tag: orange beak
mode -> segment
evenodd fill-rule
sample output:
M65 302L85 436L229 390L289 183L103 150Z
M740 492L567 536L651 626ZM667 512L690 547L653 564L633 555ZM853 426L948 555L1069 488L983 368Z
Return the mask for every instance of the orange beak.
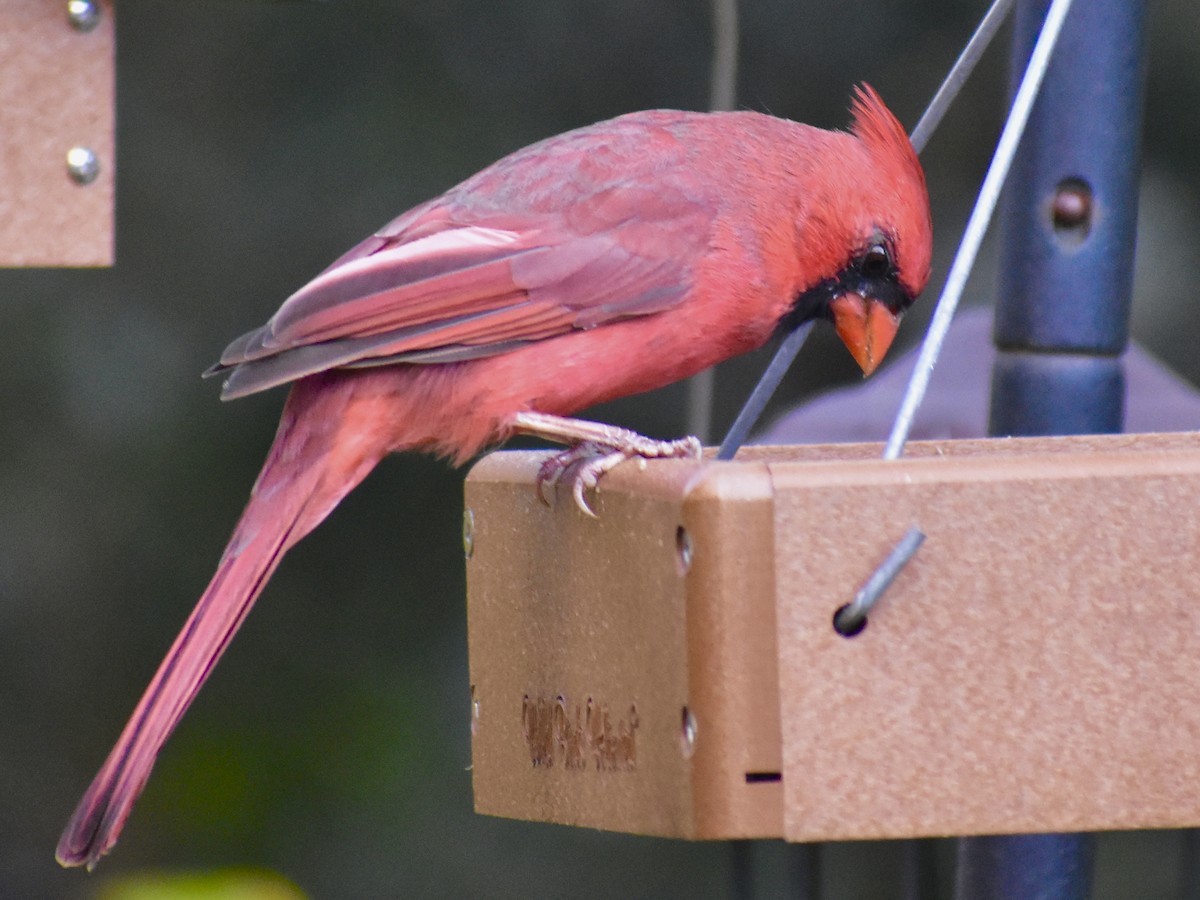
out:
M869 376L877 367L891 346L898 329L899 317L891 312L883 303L857 293L849 292L839 296L831 302L830 309L837 333L861 368L865 376Z

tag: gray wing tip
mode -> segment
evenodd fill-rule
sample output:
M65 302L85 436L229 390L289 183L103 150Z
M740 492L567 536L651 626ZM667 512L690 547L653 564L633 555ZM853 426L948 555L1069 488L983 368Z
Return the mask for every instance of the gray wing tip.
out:
M231 400L277 387L326 370L339 367L353 355L355 348L336 342L322 344L306 345L292 349L284 353L245 360L233 364L221 363L214 367L214 374L226 372L228 376L222 386L221 400Z
M230 401L286 383L286 379L265 382L261 379L249 377L244 371L245 363L241 366L218 369L222 373L228 373L226 380L222 383L220 395L221 401Z

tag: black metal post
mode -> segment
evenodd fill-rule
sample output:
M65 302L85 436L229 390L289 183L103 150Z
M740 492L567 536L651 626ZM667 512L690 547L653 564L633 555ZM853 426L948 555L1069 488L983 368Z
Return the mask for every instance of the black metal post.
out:
M1120 355L1125 350L1135 241L1144 67L1142 0L1093 0L1073 4L1005 192L1000 288L994 334L999 353L993 373L990 431L994 436L1118 432L1123 426L1124 377ZM1084 833L963 838L958 842L957 900L1082 900L1090 895L1094 840ZM1019 0L1014 33L1014 71L1022 70L1048 6L1047 0Z

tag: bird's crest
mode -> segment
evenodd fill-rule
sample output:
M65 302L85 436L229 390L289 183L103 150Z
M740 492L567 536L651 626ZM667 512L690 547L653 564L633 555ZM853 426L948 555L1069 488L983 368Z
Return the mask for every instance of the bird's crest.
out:
M903 127L887 107L876 91L867 83L856 86L852 106L853 122L851 128L852 133L869 148L874 156L889 159L901 158L906 165L917 172L922 172L915 152Z
M902 256L899 261L902 272L907 270L909 285L916 293L923 288L929 276L932 235L924 171L904 128L870 85L863 83L856 87L852 105L852 133L866 149L883 178L896 189L892 201L896 214L905 225L906 247L898 248Z

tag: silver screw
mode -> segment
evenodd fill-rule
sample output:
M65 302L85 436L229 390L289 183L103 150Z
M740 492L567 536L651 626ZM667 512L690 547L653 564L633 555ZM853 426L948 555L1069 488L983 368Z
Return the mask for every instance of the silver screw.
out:
M692 563L694 551L692 540L689 533L683 526L678 526L676 533L676 544L678 568L681 574L686 574L690 569Z
M81 32L90 32L98 25L100 17L100 9L96 0L68 0L67 7L68 19L73 28Z
M685 706L682 710L682 722L680 738L681 751L685 759L690 759L694 753L698 729L696 718L689 708Z
M465 558L469 560L473 556L474 540L474 518L472 509L465 509L463 519L463 531L462 535Z
M76 146L69 150L66 157L68 173L77 184L84 185L92 183L98 176L100 169L99 161L95 153L89 148L82 146Z

